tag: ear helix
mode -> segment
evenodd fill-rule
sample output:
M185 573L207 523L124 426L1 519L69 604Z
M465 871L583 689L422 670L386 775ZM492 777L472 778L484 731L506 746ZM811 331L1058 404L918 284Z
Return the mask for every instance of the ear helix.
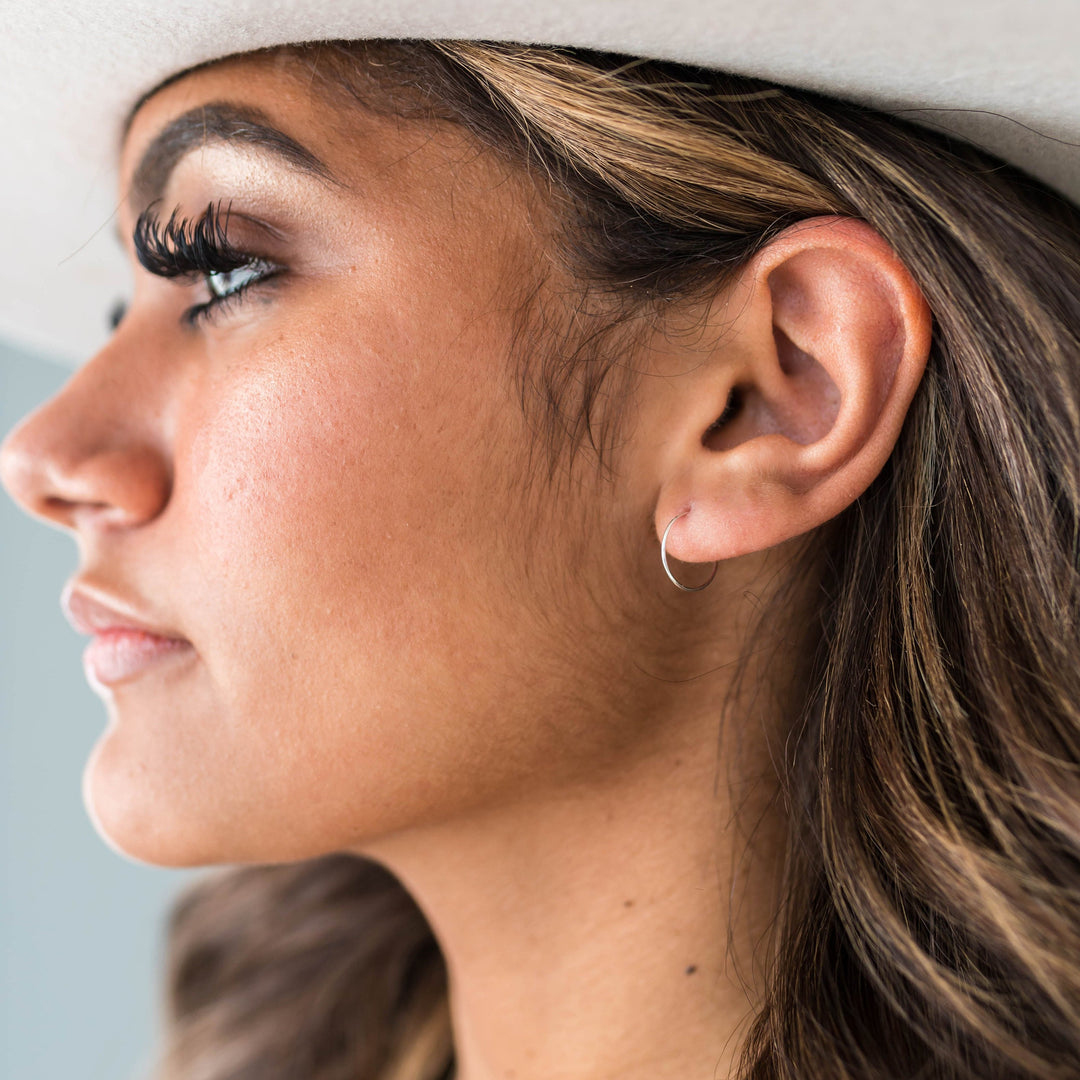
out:
M661 544L661 555L663 567L668 577L675 586L683 591L690 592L701 591L708 587L715 577L719 563L714 563L713 571L708 580L699 586L687 586L678 581L674 576L668 563L666 548L666 541L671 528L675 522L691 511L687 510L671 519L664 532Z

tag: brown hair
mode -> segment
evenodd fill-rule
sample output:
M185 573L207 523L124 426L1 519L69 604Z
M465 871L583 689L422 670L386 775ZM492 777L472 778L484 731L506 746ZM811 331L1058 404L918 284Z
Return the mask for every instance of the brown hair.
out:
M1027 175L962 142L852 104L709 71L569 49L453 42L382 42L299 47L286 51L365 102L406 114L439 115L465 125L487 146L544 179L564 230L560 251L579 282L587 321L547 335L537 370L521 365L521 405L536 410L552 456L589 445L601 463L617 429L624 373L605 344L630 312L660 311L668 299L718 287L784 227L817 214L844 214L869 222L892 246L922 289L936 322L928 365L893 455L869 489L813 540L820 573L817 638L780 778L790 818L784 897L764 1000L744 1046L740 1075L748 1079L1059 1078L1080 1076L1080 430L1080 210ZM388 873L344 854L293 865L217 870L187 892L172 914L167 1035L160 1080L437 1080L453 1070L443 960L417 908Z

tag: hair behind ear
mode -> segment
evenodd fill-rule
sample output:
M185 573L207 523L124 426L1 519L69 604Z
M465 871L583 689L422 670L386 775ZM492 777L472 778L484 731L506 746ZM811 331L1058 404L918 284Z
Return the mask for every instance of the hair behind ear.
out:
M1080 308L1080 222L1076 213L1007 169L966 176L918 155L904 136L856 114L853 135L865 141L864 162L836 158L831 167L904 259L928 298L936 323L928 365L891 458L861 498L828 528L819 637L804 708L792 730L788 796L803 827L791 846L789 917L771 1000L756 1023L744 1060L754 1080L817 1074L809 1062L841 1062L852 1077L1062 1077L1080 1060L1080 808L1074 781L1080 762Z

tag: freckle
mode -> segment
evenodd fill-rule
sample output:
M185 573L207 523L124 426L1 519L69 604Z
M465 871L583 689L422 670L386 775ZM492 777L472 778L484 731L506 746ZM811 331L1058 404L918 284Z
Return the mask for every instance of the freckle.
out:
M632 908L634 905L634 899L628 899L624 901L623 907L628 908Z
M690 975L694 974L697 970L696 965L691 965L686 968L686 975Z
M682 765L682 759L680 758L676 758L674 762L674 767L678 767Z

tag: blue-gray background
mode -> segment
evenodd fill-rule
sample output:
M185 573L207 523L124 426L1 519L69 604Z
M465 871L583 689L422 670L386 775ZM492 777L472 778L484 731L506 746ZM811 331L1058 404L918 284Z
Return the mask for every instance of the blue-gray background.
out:
M0 1010L0 1079L5 1080L138 1080L146 1076L157 1033L164 920L170 898L193 874L136 865L113 852L95 832L81 802L81 773L92 746L105 724L105 710L84 681L80 658L84 641L67 626L58 604L61 587L76 567L75 545L69 537L23 516L6 495L0 495ZM22 415L56 391L71 372L56 364L0 344L0 434L6 433Z

